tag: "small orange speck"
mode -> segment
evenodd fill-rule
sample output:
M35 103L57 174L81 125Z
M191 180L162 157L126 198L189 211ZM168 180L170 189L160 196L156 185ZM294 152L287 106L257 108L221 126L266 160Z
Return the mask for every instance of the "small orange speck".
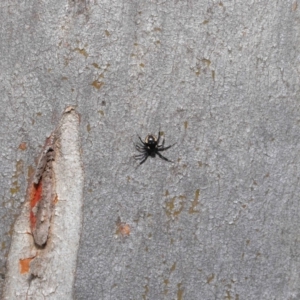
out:
M96 80L92 82L94 83L90 84L97 89L100 89L104 84L105 83Z
M119 235L121 235L123 237L129 236L131 231L131 229L130 225L124 222L121 222L119 217L118 220L116 224L117 226L116 234Z
M23 151L27 149L27 145L26 142L22 142L19 146L19 149Z
M127 224L121 224L120 227L120 232L122 236L128 236L130 235L131 229L129 225Z
M53 201L54 204L57 204L58 200L59 200L57 195L56 195Z
M20 269L20 273L23 274L28 273L30 268L30 262L31 262L33 258L26 258L24 259L20 259L19 261Z

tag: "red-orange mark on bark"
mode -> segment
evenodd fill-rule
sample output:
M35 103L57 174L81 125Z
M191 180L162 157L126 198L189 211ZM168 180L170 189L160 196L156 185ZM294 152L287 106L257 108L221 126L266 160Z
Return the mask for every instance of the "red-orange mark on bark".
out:
M33 184L31 189L30 198L30 209L31 207L30 214L30 219L31 227L34 228L36 223L36 217L32 210L41 199L42 197L42 182L40 181L38 185Z
M19 149L23 151L27 149L27 145L26 142L22 142L19 146Z
M124 237L125 236L129 236L131 231L131 228L129 224L124 223L120 223L116 225L118 226L117 228L117 232L116 230L117 235L120 235Z
M54 204L57 204L58 200L58 197L56 193L54 200L53 201Z
M28 273L30 268L30 262L31 262L33 258L26 258L24 259L20 259L19 261L20 269L20 273L23 274Z

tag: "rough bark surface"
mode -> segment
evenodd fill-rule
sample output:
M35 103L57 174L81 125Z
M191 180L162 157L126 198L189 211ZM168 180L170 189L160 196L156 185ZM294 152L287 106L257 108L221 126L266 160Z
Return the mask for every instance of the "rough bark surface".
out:
M5 277L5 266L14 220L20 212L27 185L28 173L32 172L44 141L54 127L67 104L76 105L81 117L82 154L85 174L84 205L84 219L78 258L74 295L77 299L300 299L299 229L300 225L299 195L300 125L299 92L300 2L296 1L206 1L202 0L156 1L125 0L97 1L27 1L3 0L0 4L0 94L1 104L0 119L1 157L0 185L2 190L0 217L1 250L0 273ZM163 132L167 145L178 143L165 153L173 164L151 157L139 169L133 158L138 134L144 137L149 133L157 134L159 129Z

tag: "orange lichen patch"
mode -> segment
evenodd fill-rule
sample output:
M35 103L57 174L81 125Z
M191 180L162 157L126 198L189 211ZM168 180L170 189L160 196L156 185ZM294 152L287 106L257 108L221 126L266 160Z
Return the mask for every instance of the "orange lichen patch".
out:
M31 166L28 166L27 173L28 178L32 178L33 174L35 173L35 169Z
M170 272L171 272L175 271L176 267L176 261L172 266L170 270Z
M33 184L30 193L30 209L31 207L30 216L30 221L32 229L35 226L36 222L36 217L32 210L36 205L42 198L42 182L38 182L40 183L37 185Z
M57 194L56 194L54 199L53 202L55 204L57 204L58 200L59 200Z
M104 83L97 80L93 81L91 85L97 89L100 89L104 84Z
M170 280L166 279L164 281L165 288L164 289L164 295L167 295L168 293L168 289L169 281Z
M22 142L19 146L19 149L23 151L27 149L27 145L26 142Z
M18 182L16 181L15 181L12 183L14 187L10 188L10 191L12 195L13 195L19 192L20 190L20 186L18 186Z
M130 225L124 222L121 222L120 218L119 217L116 223L117 227L116 231L116 235L125 237L130 235L131 229Z
M148 297L147 296L149 292L149 286L148 285L144 285L145 293L144 291L144 295L143 293L142 296L143 300L146 300Z
M213 272L211 275L207 277L207 283L210 284L213 279L214 279L215 275Z
M125 236L129 236L131 231L130 225L129 225L125 223L121 223L121 225L120 223L117 229L117 234L120 235Z
M30 262L31 262L33 258L26 258L24 259L20 259L19 261L20 269L20 273L23 274L28 273L30 268Z
M87 52L84 48L80 49L81 48L75 48L74 51L76 51L81 54L87 58L88 57L88 53Z
M212 62L208 59L203 58L202 61L204 63L209 67L211 63Z
M184 289L180 286L183 284L179 283L177 285L178 288L177 293L177 298L178 300L182 300L183 298Z
M199 201L200 189L197 189L195 193L195 197L190 208L189 207L189 212L190 214L194 213L198 213L200 211L195 209L196 207L199 203Z
M184 199L186 199L187 198L183 195L181 195L177 197L175 196L169 199L170 200L166 202L165 206L166 213L168 217L178 217L183 210L184 206ZM177 198L177 202L176 200Z
M100 69L99 65L96 63L92 63L92 64L95 68Z
M91 131L91 127L89 123L88 123L87 127L87 131L90 132Z
M22 173L23 175L24 169L24 164L23 160L18 160L16 163L16 170L14 175L13 176L14 179L18 179L18 178Z

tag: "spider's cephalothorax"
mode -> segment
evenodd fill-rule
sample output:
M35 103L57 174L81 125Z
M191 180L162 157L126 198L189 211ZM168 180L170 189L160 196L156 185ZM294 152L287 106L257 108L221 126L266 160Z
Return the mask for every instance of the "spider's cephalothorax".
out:
M135 145L136 149L141 153L137 155L135 155L135 159L140 160L140 165L144 163L147 159L149 156L154 157L157 155L162 159L167 160L165 161L171 162L170 160L165 157L161 154L158 152L166 150L172 147L175 144L165 147L164 146L164 138L161 145L160 143L159 145L160 137L161 139L160 131L159 131L157 140L155 136L151 134L146 136L145 140L143 142L139 135L138 137L142 144L137 144Z

